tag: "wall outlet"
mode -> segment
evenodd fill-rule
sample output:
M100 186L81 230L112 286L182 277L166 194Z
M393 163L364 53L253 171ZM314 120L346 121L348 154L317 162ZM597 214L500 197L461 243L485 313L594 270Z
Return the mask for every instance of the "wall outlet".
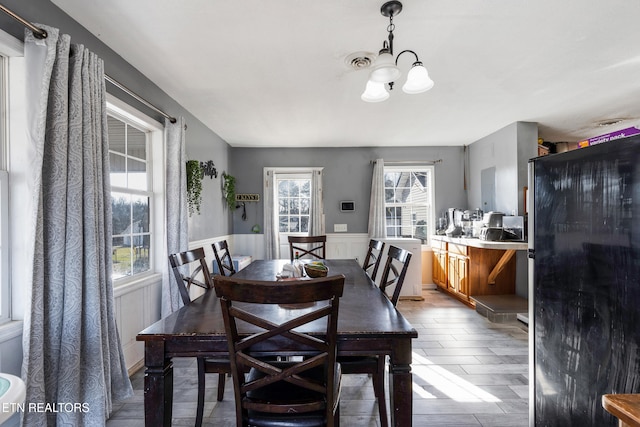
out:
M347 232L347 224L334 224L334 232Z

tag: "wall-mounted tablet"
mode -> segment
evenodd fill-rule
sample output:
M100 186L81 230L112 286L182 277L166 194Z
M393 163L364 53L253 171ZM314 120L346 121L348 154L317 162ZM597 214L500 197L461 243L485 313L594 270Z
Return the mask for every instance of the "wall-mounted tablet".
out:
M355 202L353 201L341 201L340 204L340 210L343 212L351 212L355 211Z

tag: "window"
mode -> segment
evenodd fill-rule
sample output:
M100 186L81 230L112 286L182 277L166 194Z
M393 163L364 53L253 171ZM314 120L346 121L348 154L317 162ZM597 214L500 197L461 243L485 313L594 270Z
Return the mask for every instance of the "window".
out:
M113 240L112 255L114 280L124 277L150 271L150 245L151 241L150 222L150 210L152 195L150 188L151 181L148 172L148 133L119 118L108 116L108 123L111 181Z
M108 94L107 99L110 166L111 199L112 215L112 275L115 287L156 272L156 266L161 266L163 249L162 241L164 218L164 166L163 129L162 125Z
M311 176L302 174L298 175L288 174L283 175L277 175L276 182L278 205L278 221L280 233L308 233L310 224L311 188Z
M166 260L162 240L164 221L164 127L159 123L111 95L107 93L107 124L109 135L109 154L111 189L111 218L113 237L111 258L113 267L112 275L115 287L130 283L138 279L146 279L157 273L156 269Z
M384 172L386 229L388 238L413 238L420 239L423 244L428 244L428 236L434 231L433 220L434 216L433 198L433 166L414 168L385 166Z
M32 241L26 233L29 228L30 210L31 193L25 177L29 176L30 159L26 150L28 146L25 129L27 128L26 109L24 104L26 85L22 42L10 35L0 30L0 323L9 323L13 318L20 319L23 315L21 304L12 304L12 301L21 301L25 291L23 286L24 276L30 269L24 266L24 256ZM12 288L12 282L19 285Z
M0 56L0 117L3 117L0 121L0 285L0 321L3 322L10 320L10 287L9 264L9 235L8 220L9 214L8 175L6 169L6 142L7 132L6 111L7 99L6 95L7 73L7 61L4 56Z
M8 175L7 170L0 170L0 285L0 323L10 320L10 286L9 263L9 231L8 222L9 214Z
M324 234L324 220L322 196L322 167L279 167L275 168L264 168L264 189L265 201L264 205L266 252L266 256L273 259L288 257L289 251L288 236L292 235L297 236L309 235L311 233Z

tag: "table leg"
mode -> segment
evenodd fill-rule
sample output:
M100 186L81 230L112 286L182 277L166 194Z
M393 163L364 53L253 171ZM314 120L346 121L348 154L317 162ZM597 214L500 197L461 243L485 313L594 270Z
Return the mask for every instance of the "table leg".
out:
M173 365L171 360L165 358L164 351L164 341L146 341L145 346L145 390L144 395L145 417L145 426L163 426L167 427L171 426L172 414L173 378Z
M412 359L411 340L394 341L393 351L390 358L390 374L389 385L391 413L391 425L398 427L408 427L412 426L412 384L411 361Z

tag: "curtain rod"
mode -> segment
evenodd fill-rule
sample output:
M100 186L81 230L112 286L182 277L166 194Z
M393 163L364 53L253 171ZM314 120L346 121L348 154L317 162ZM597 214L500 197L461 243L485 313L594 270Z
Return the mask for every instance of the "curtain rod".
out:
M43 29L37 27L32 24L16 14L4 6L0 5L0 10L1 10L15 20L19 22L24 26L30 29L33 33L34 37L39 39L43 39L48 36L47 32Z
M436 160L414 161L385 161L384 164L387 165L434 165L443 161L442 159L438 159ZM369 163L374 164L375 164L377 160L373 160Z
M172 123L176 123L176 118L172 117L156 107L111 77L105 74L105 80L118 88L161 115L166 118ZM0 10L32 31L34 36L39 39L45 39L48 35L46 31L33 25L33 24L19 16L4 6L0 5Z
M148 107L160 114L166 118L172 123L176 123L176 118L172 117L156 107L141 97L134 92L111 77L105 74L104 79L108 82L112 84L121 90L134 98Z

